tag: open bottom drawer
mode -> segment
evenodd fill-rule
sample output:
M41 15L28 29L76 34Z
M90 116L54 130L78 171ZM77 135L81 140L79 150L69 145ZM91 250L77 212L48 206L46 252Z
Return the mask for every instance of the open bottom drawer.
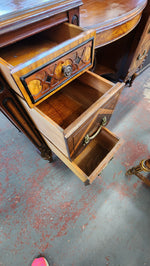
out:
M87 184L91 184L108 163L122 144L122 140L121 140L110 131L107 129L103 127L101 131L97 137L89 143L89 144L80 154L80 155L75 158L72 162L59 151L48 139L44 137L48 145L53 151L71 170L87 185Z

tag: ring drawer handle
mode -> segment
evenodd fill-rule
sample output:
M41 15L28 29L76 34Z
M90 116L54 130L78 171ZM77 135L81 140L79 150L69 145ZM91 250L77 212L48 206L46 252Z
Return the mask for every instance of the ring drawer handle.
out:
M139 60L143 59L147 52L146 48L141 56L141 54L138 55L137 60Z
M72 74L72 70L73 70L71 65L65 65L67 66L63 66L62 70L64 74L65 77L70 77Z
M107 122L107 118L108 117L104 116L101 122L100 126L96 132L91 136L90 137L87 133L86 136L84 138L83 144L84 146L90 142L90 140L92 140L100 133L102 126L105 126Z

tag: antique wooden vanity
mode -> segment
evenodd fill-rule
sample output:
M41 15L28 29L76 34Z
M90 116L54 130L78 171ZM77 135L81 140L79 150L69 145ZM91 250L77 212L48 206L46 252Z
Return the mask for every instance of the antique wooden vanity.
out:
M52 160L51 150L86 184L90 184L107 164L121 144L120 139L106 128L125 82L135 74L135 67L132 67L130 53L130 70L125 76L125 71L118 74L118 70L112 69L113 56L108 59L106 55L112 49L108 46L134 30L139 22L146 4L146 0L136 1L92 1L43 1L39 0L34 3L30 1L14 1L10 0L2 5L0 28L1 37L0 42L0 109L10 119L12 123L28 137L47 160ZM146 47L142 52L139 60L143 60L149 48L150 43L149 38L148 17L144 26L147 35L146 40ZM106 79L100 75L115 75L115 82ZM106 48L105 56L100 56L101 50ZM90 71L94 64L94 72ZM96 56L96 65L94 62ZM138 42L134 47L138 46Z

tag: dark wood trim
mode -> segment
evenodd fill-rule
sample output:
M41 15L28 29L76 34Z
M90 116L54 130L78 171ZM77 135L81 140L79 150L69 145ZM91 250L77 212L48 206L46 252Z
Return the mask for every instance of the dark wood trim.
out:
M33 122L24 109L19 100L14 94L9 86L3 78L3 77L0 73L0 109L2 112L12 123L18 130L24 133L35 146L39 151L41 154L41 156L50 161L52 160L52 155L51 151L48 147L44 140L36 128Z

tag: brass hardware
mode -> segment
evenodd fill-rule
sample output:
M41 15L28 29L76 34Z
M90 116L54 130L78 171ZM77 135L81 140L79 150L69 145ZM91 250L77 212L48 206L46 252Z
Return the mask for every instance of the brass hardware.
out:
M100 126L96 132L91 136L88 135L90 134L86 134L86 136L84 138L83 144L84 146L90 142L90 140L93 140L100 132L102 128L102 126L105 126L107 122L107 118L108 117L104 116L101 122Z
M73 70L71 65L66 65L68 66L63 66L62 69L63 72L65 77L70 77L72 73L72 69Z
M77 15L73 15L72 20L72 22L71 23L75 25L79 25L79 19Z
M147 185L150 186L150 180L139 172L145 171L143 172L149 172L150 174L150 159L146 159L148 160L142 160L139 165L138 165L134 167L133 167L126 172L126 176L130 175L134 175L133 174L137 176L140 179Z
M147 52L146 48L141 56L141 54L138 55L137 60L140 60L144 58Z

